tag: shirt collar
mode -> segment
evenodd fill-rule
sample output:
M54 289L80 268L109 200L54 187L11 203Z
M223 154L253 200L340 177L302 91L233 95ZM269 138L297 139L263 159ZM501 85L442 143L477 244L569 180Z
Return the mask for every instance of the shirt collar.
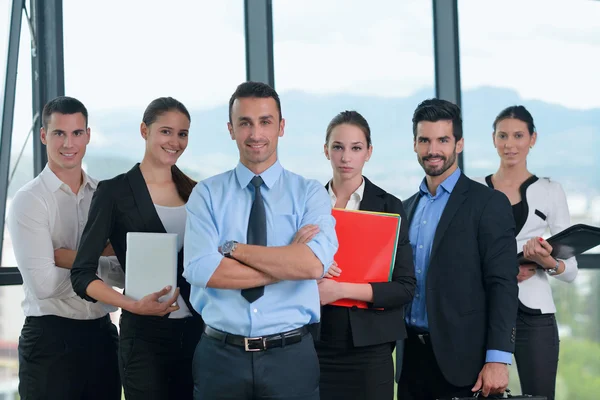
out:
M50 168L47 163L40 175L42 180L51 192L55 192L65 185L66 185ZM82 172L83 180L82 187L85 187L89 185L91 189L95 190L97 186L97 181L87 175L82 168Z
M447 193L451 193L456 185L461 174L461 169L457 168L454 172L443 181L439 186L443 188ZM422 196L423 195L427 194L431 195L427 186L426 178L424 178L419 188Z
M361 184L351 196L351 198L353 197L357 198L359 204L362 200L364 194L365 184L365 180L364 177ZM328 192L330 196L330 197L334 202L338 199L337 198L332 188L333 185L331 180L328 185Z
M278 179L282 172L283 168L277 159L276 162L270 167L261 174L260 174L267 188L271 189ZM252 179L256 175L240 162L239 162L235 169L236 177L241 188L246 188Z

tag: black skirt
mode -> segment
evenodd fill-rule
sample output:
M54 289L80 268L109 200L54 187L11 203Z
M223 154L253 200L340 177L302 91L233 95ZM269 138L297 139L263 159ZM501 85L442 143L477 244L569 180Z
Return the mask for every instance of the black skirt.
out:
M320 400L393 400L394 386L394 368L392 356L393 343L385 343L372 346L360 347L349 346L345 348L337 346L332 346L322 342L316 342L316 348L320 365Z

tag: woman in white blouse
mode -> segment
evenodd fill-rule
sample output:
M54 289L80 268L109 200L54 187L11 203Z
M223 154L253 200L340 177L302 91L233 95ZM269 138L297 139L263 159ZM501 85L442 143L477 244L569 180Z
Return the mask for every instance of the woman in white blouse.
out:
M578 273L576 258L561 260L551 257L552 246L541 237L548 229L554 235L570 226L570 217L565 194L560 184L547 178L539 178L527 169L527 155L536 143L537 136L532 115L524 106L511 106L500 112L494 122L493 142L500 158L500 166L496 173L485 178L485 184L502 192L511 200L516 226L517 247L531 263L519 266L519 306L515 352L516 361L523 393L546 396L549 400L554 399L559 349L559 340L555 314L556 310L549 280L556 279L566 282L572 282Z

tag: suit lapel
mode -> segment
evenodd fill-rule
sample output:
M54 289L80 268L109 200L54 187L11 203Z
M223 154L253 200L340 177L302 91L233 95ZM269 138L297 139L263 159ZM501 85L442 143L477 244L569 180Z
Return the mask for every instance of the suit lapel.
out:
M359 206L359 210L366 211L375 211L379 212L384 211L385 205L385 201L383 196L387 193L372 183L367 178L363 176L365 182L365 186L362 199ZM325 190L329 190L330 181L325 186Z
M384 211L385 207L385 202L383 197L386 193L381 189L373 184L365 177L362 178L365 180L365 186L363 195L362 199L360 203L359 210L368 211L375 211L380 212Z
M421 197L420 191L415 194L405 201L404 200L403 205L407 214L407 216L409 224L411 223L414 216L415 211Z
M157 213L138 163L126 174L131 189L134 200L145 228L147 232L167 233Z
M434 238L430 259L433 259L436 251L448 227L454 216L466 198L466 193L468 190L469 183L467 178L461 172L461 174L450 196L439 221Z

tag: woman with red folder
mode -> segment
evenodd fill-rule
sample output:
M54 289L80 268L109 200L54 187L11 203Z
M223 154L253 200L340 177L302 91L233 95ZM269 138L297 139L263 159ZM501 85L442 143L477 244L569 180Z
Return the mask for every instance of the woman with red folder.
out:
M344 264L332 269L318 284L322 308L320 339L315 343L321 367L320 394L322 400L337 399L385 400L393 398L394 370L392 355L395 342L406 337L404 321L404 306L412 301L416 283L411 248L408 237L408 220L400 200L372 183L362 175L363 166L370 158L373 150L370 128L364 117L355 111L344 111L333 118L326 130L325 156L331 161L334 176L327 186L333 207L338 208L400 214L401 225L394 268L391 281L361 284L340 282L329 279L338 272L343 279ZM367 302L369 307L365 309L329 305L339 299L351 299Z
M527 169L527 156L537 141L537 134L532 115L524 106L511 106L500 112L493 124L493 142L500 158L500 166L496 173L479 181L506 194L512 204L516 227L517 247L531 263L522 265L518 276L519 286L519 306L516 327L515 357L523 393L546 396L550 400L554 400L559 351L559 339L555 313L556 309L553 299L549 279L557 279L564 282L573 282L578 272L576 257L562 260L551 257L552 246L540 237L548 228L553 235L570 226L570 216L565 194L560 184L547 178L538 178Z

